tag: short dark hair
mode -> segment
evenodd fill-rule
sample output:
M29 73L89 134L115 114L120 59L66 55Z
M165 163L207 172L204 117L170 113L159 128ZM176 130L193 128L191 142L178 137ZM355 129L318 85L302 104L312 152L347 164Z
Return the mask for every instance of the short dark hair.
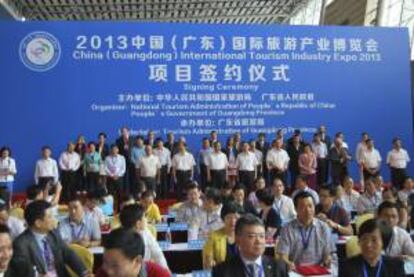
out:
M385 237L390 237L392 234L392 228L385 223L384 221L373 218L366 221L361 225L359 229L358 238L361 238L363 235L374 232L375 230L379 230L381 234L383 241Z
M141 205L135 204L124 206L120 213L120 219L121 225L125 228L129 229L134 228L137 222L142 220L144 215L144 209Z
M274 196L268 188L264 188L264 189L257 190L255 194L259 202L263 202L266 206L271 206L273 205L275 196Z
M119 249L128 259L133 260L139 256L144 257L145 251L144 243L142 237L136 232L132 230L123 228L119 228L112 231L105 240L104 243L105 250L114 249Z
M307 183L308 179L308 178L307 176L303 174L299 174L298 176L297 174L295 181L300 180L306 183Z
M333 197L337 196L336 195L336 187L334 186L322 185L319 190L320 193L321 190L328 191L330 196Z
M257 217L251 214L245 214L237 220L235 228L235 234L240 236L245 226L260 226L264 227L263 221Z
M28 187L27 186L26 192L27 198L30 200L34 200L38 194L42 192L42 188L40 186L36 185L32 185Z
M3 146L0 150L0 154L4 154L2 153L7 150L9 153L10 158L12 155L11 148L7 146Z
M199 186L197 182L193 181L189 182L186 186L186 191L193 190L191 189L195 189L199 190Z
M243 212L242 208L233 201L229 201L224 204L221 210L220 215L223 221L226 216L226 215L231 214L242 214Z
M98 137L103 136L104 138L108 138L107 137L106 133L102 132L101 131L98 135Z
M296 208L298 205L299 200L310 197L315 205L315 200L313 196L309 192L305 191L302 191L298 193L294 198L294 204Z
M205 198L208 199L212 200L215 204L219 204L223 201L222 200L221 194L219 190L215 188L208 188L205 193Z
M75 195L71 197L68 199L68 204L71 202L80 202L81 204L83 203L81 197L77 195Z
M244 192L246 191L246 187L243 185L245 184L240 183L236 184L233 188L233 192L237 190L243 190Z
M154 191L150 190L148 190L144 191L141 195L141 199L143 199L151 197L155 198L155 196Z
M37 200L32 202L25 208L24 217L29 227L33 226L34 225L36 220L42 220L45 216L47 208L48 210L51 206L52 205L50 203L44 200Z
M377 210L377 214L380 215L383 210L388 209L393 209L395 208L398 212L399 210L399 208L397 204L389 201L385 201L383 202L379 205L379 206Z
M41 150L42 152L46 150L50 150L51 152L51 147L47 145L43 146L42 146Z

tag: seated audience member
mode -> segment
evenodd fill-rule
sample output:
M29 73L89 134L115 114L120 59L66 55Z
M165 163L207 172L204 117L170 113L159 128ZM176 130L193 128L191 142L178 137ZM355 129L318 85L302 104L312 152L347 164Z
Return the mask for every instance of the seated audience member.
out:
M171 273L160 265L150 261L144 261L145 251L145 246L142 237L136 232L123 228L119 228L110 233L104 244L105 249L104 251L102 268L98 270L96 277L143 277L141 276L150 277L170 277Z
M307 179L305 175L298 175L296 178L295 184L296 190L294 190L291 196L293 200L297 194L301 192L305 191L312 195L312 196L314 199L315 205L319 203L319 197L316 191L307 186Z
M360 196L357 205L357 210L358 214L370 213L374 213L379 205L382 201L382 197L380 193L378 193L377 188L376 190L375 184L372 178L368 178L370 179L365 180L365 193Z
M375 185L376 189L379 194L381 194L385 187L384 184L383 177L380 175L373 177L373 181Z
M260 177L255 180L253 188L253 191L250 192L247 199L254 207L256 209L256 213L258 214L260 210L260 209L256 195L256 192L257 190L265 188L266 185L265 180L263 177Z
M108 194L107 190L105 188L101 188L103 189L97 190L96 195L99 196L100 200L98 205L99 207L102 211L104 215L104 216L108 217L109 216L113 216L114 212L114 199L112 195Z
M144 261L152 261L158 264L167 269L168 267L166 260L162 251L158 243L155 238L146 227L144 216L144 211L143 207L137 204L126 205L121 211L120 216L120 221L123 228L130 229L140 234L142 238L144 243L145 249Z
M280 216L273 206L274 202L274 197L269 189L262 189L255 192L258 199L259 205L261 209L259 216L262 220L265 226L266 234L266 240L271 240L276 238L282 224Z
M154 202L154 192L150 190L148 190L143 193L142 192L140 204L144 207L145 211L145 216L148 222L148 223L153 224L160 223L162 218L160 212L158 205Z
M21 220L15 217L9 215L8 206L8 202L7 204L4 200L0 199L0 224L5 225L9 228L9 233L10 235L13 240L19 235L24 232L25 228L24 222Z
M86 213L94 218L98 221L99 225L103 225L106 221L106 218L102 210L99 206L101 197L101 194L97 191L99 190L95 190L87 193L87 194L84 207Z
M236 222L240 216L242 212L241 207L233 202L229 202L225 204L221 210L221 218L224 223L224 227L211 233L203 249L203 268L209 270L215 265L230 259L237 255L237 247L235 243L235 228Z
M183 202L177 211L176 221L186 223L189 225L194 225L196 221L200 219L203 204L200 198L200 190L198 184L194 182L192 182L187 185L187 201Z
M382 200L385 201L391 202L396 204L398 209L399 219L398 226L402 228L403 229L407 229L408 225L409 218L408 213L408 207L405 203L401 202L398 198L398 194L397 190L393 187L388 187L383 190L382 195Z
M222 198L222 203L225 203L232 200L232 193L233 185L227 182L224 182L223 187L222 185L220 190Z
M345 209L341 207L335 203L335 188L326 186L321 186L319 193L320 203L316 207L316 214L319 219L323 221L336 233L340 235L344 235L348 236L353 235L353 231L352 227L350 223L350 219Z
M120 206L121 211L125 206L129 205L136 204L138 203L136 199L135 199L133 195L129 194L125 194L127 195L123 195L121 199Z
M85 213L84 208L79 198L71 198L68 203L69 212L69 216L64 219L60 222L59 227L60 235L64 241L70 244L78 244L82 246L87 247L99 246L101 242L101 233L100 226L97 220L89 213Z
M383 244L382 232L385 226L375 219L369 219L360 226L358 237L361 250L361 254L357 256L347 259L339 268L339 277L362 276L373 276L390 277L405 276L404 270L404 266L402 261L392 257L382 256Z
M408 203L408 199L410 195L414 193L414 184L411 177L406 177L403 183L402 188L398 193L398 197L400 201L406 204Z
M200 223L199 230L199 238L207 238L211 232L215 231L223 227L223 222L220 216L222 206L221 203L221 196L219 190L214 188L210 188L206 190L205 196L205 200L203 204L203 209L201 213Z
M357 210L357 205L360 195L355 189L354 191L354 183L353 179L349 176L346 176L342 182L344 190L340 200L343 205L343 208L347 211L350 216L352 212L353 212Z
M236 205L238 205L242 212L241 213L243 214L250 213L257 216L259 215L256 210L254 206L251 203L251 202L245 199L245 188L243 184L237 184L233 189L232 198Z
M283 225L292 220L296 218L296 213L293 202L291 198L283 194L284 192L285 187L281 179L277 178L275 178L272 184L271 189L272 193L274 196L274 202L273 207L280 216Z
M294 202L297 214L297 218L282 227L279 238L279 242L276 248L276 254L288 264L290 269L294 269L296 265L304 265L315 264L330 267L334 257L332 256L336 249L331 237L331 231L328 225L315 217L315 208L314 199L310 193L303 191L296 195Z
M0 224L0 276L5 277L18 277L22 276L27 277L36 277L33 269L27 261L23 259L18 260L17 258L12 259L13 255L13 250L12 239L9 228L6 225Z
M383 220L392 230L392 236L387 240L383 241L384 247L385 255L394 257L398 257L402 259L410 257L413 258L414 256L414 244L408 232L402 228L398 226L399 220L399 209L397 204L387 201L385 201L379 206L378 211L378 219Z
M68 265L78 276L85 277L85 276L92 277L93 273L89 272L80 259L67 245L60 236L56 229L57 222L52 213L50 203L43 200L38 200L29 204L26 208L24 214L28 227L22 234L15 239L13 244L14 248L14 254L13 259L26 261L30 264L31 268L36 270L36 273L49 276L69 276L65 265Z
M288 270L287 266L284 262L275 260L264 255L265 249L265 228L261 220L250 214L246 214L237 221L235 228L235 239L238 250L238 254L212 268L212 277L248 277L252 276L271 277L288 277Z
M49 181L42 187L37 185L29 186L26 191L27 196L26 205L27 205L35 200L44 200L50 203L52 207L54 215L58 215L58 207L61 195L62 190L62 186L59 181L55 184L54 185L53 181Z

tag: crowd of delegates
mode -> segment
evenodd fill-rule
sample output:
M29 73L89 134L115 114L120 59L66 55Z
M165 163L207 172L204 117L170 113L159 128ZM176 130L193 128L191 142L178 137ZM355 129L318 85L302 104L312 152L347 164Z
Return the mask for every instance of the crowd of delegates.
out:
M163 221L156 199L166 198L173 188L180 203L173 208L176 213L176 222L188 224L189 238L206 240L202 254L204 270L212 270L213 276L287 276L288 272L304 265L339 266L339 276L350 276L356 272L366 272L365 276L403 276L402 261L414 257L414 244L408 232L413 224L414 185L406 170L409 157L398 138L393 140L393 149L386 155L391 174L391 184L384 184L380 173L381 157L368 135L364 133L354 156L360 167L362 184L357 188L347 169L351 155L342 133L337 134L332 142L322 125L310 145L304 142L298 130L285 142L282 132L278 132L270 147L263 133L255 140L244 142L238 133L228 139L223 148L216 132L211 132L210 137L202 140L202 147L195 159L182 137L176 142L173 134L168 134L165 143L150 131L145 138L130 136L128 128L122 128L120 137L109 147L104 133L99 134L97 142L86 143L81 135L75 143L70 142L57 161L52 158L51 147L42 147L42 157L37 161L35 171L35 185L28 187L23 219L16 218L10 211L16 163L11 157L11 150L4 146L0 151L0 245L0 276L67 276L66 264L80 276L93 276L69 245L76 245L88 248L103 245L105 249L102 268L96 272L97 276L170 276L168 264L153 232L154 225ZM346 267L339 263L336 253L335 236L349 236L358 235L361 254L346 261ZM120 228L112 231L104 241L101 234L112 216L119 217ZM375 218L362 224L356 234L351 224L352 218L372 213ZM274 247L275 260L264 255L266 244ZM60 217L58 203L67 205L68 216ZM201 182L194 181L197 172Z

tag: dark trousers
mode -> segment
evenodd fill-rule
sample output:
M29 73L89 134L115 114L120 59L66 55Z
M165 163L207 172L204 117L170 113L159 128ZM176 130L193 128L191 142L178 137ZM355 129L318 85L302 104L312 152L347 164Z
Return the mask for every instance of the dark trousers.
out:
M325 159L317 159L317 182L318 186L320 186L327 183L327 171L328 161Z
M296 177L300 174L299 169L300 168L292 167L294 168L289 168L290 178L290 186L291 188L295 188Z
M134 185L137 183L135 171L136 171L135 166L131 161L126 161L126 171L124 176L123 177L122 188L120 189L124 192L122 193L126 194L126 195L131 193L134 194Z
M206 188L208 184L207 177L207 170L208 170L206 165L202 164L200 164L200 184L202 189Z
M273 170L270 170L270 183L273 184L273 183L276 178L281 180L286 187L287 185L287 179L286 172L282 172L275 169L271 169Z
M87 182L87 190L91 192L97 191L100 185L100 179L99 172L87 172L86 178Z
M126 193L122 191L124 179L123 177L119 177L118 179L114 179L108 176L107 179L107 184L108 193L112 195L114 198L114 207L119 208L121 199L121 194Z
M379 175L379 171L374 171L376 172L372 173L364 169L363 172L363 176L364 180L368 179L372 177L377 177Z
M158 195L163 198L166 198L169 190L169 180L168 167L169 166L165 165L161 167L160 172L160 182Z
M77 192L80 188L79 183L78 185L79 180L78 176L78 172L74 171L62 171L61 173L62 193L62 199L66 201L72 198L76 195L76 190Z
M148 190L155 191L156 187L156 178L154 177L141 177L141 181L145 184L146 190ZM157 196L159 192L157 190Z
M222 169L224 170L210 170L211 178L211 186L220 189L224 187L226 180L226 170Z
M337 186L341 184L344 178L348 173L348 171L347 166L337 162L331 164L331 172L332 184L335 186Z
M239 174L239 182L245 185L246 188L249 193L251 190L252 192L255 179L255 171L241 171L240 169Z
M41 187L43 190L46 187L49 182L54 183L54 178L52 177L39 177L38 179L38 183L37 185Z
M191 170L176 170L176 180L177 178L176 187L176 192L179 197L181 197L185 191L186 190L186 186L191 182Z
M390 172L392 185L397 189L400 190L403 186L404 180L405 180L407 176L406 169L402 168L403 169L390 167Z

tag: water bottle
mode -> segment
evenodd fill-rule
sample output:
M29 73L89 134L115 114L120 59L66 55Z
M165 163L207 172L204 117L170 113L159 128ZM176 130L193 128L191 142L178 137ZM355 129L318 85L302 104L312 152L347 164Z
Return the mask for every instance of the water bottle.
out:
M166 232L165 239L167 243L168 247L172 242L171 231L169 226L168 225Z

